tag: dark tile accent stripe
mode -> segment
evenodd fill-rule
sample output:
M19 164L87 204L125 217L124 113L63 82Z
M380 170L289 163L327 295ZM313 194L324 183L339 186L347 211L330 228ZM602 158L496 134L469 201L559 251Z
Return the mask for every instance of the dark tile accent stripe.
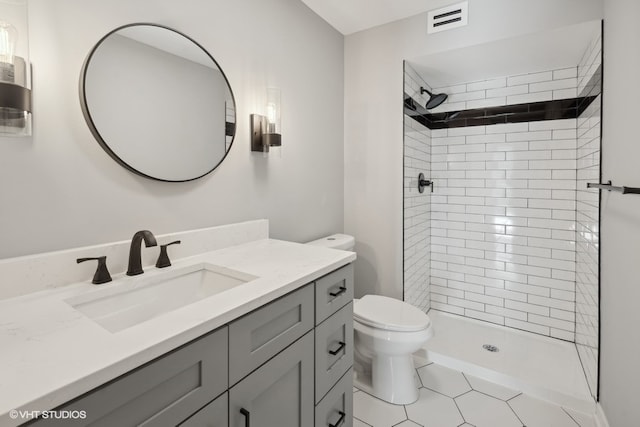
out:
M404 98L404 113L431 130L438 129L525 122L577 118L596 98L601 92L602 73L600 67L578 98L574 98L503 106L490 107L440 113L431 113L405 93Z

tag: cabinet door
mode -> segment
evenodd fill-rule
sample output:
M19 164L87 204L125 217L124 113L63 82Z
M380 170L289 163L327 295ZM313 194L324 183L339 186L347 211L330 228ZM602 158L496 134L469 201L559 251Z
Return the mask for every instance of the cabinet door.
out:
M301 338L230 389L229 396L229 427L303 427L312 426L314 422L313 380L313 371L314 357L313 353L314 341L313 332L309 332Z
M316 407L315 414L315 427L352 427L353 423L353 372L351 368L344 375L327 394Z
M349 303L318 326L315 332L315 398L317 404L323 397L353 364L354 351L353 340L353 303Z
M33 425L51 427L65 427L71 424L75 427L89 426L94 427L126 427L130 426L159 427L173 427L198 410L227 389L227 373L228 355L227 351L228 331L227 326L196 340L118 378L57 409L72 411L86 411L87 418L71 423L64 419L38 419Z
M184 422L180 424L180 427L228 427L228 393L224 393L199 411Z

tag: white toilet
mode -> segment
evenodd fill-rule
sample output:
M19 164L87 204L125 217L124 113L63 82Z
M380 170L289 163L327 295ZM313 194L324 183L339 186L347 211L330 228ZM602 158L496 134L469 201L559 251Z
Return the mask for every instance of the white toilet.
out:
M418 389L412 354L421 348L432 335L431 321L426 313L403 301L379 295L367 295L354 301L354 315L355 377L354 382L357 387L385 401L396 404L409 404L418 400ZM309 244L345 250L353 250L355 241L351 235L335 234L309 243Z

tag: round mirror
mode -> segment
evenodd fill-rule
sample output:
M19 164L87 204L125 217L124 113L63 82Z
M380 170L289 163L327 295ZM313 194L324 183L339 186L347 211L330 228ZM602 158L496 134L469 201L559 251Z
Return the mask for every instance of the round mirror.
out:
M154 24L132 24L115 29L100 40L89 54L83 66L80 81L80 97L83 114L94 136L109 155L123 166L133 172L151 179L174 182L190 181L210 173L223 161L231 146L235 135L235 103L232 91L225 75L211 55L192 39L172 29Z

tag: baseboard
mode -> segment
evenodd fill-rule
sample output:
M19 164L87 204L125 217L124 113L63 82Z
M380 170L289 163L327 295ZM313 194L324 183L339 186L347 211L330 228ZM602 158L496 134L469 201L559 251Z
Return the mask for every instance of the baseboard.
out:
M600 403L598 402L596 406L596 410L595 417L597 427L610 427L610 426L606 417L603 409Z

